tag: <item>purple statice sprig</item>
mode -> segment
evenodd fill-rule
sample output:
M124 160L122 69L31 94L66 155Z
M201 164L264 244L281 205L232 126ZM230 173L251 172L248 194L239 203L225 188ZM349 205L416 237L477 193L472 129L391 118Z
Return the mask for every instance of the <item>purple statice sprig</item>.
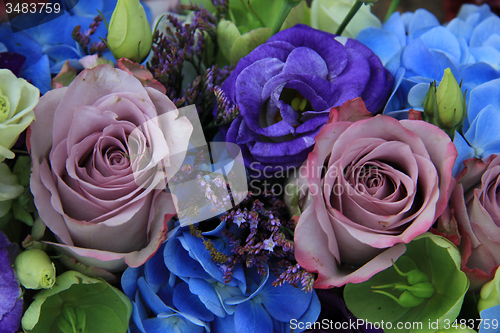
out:
M188 199L179 201L178 219L182 219L186 217L195 217L199 215L200 211L204 206L200 207L200 203L206 203L210 211L225 211L232 207L233 202L239 202L242 194L236 191L232 191L232 184L223 175L204 170L201 165L206 163L204 151L200 150L196 155L192 164L184 164L176 174L169 182L169 184L177 184L188 183L197 187L196 189L190 189L191 196Z
M294 255L293 231L295 227L295 222L289 218L284 202L276 197L273 193L266 193L260 196L253 196L251 192L245 200L241 202L239 206L221 216L221 221L226 221L226 228L222 233L228 240L232 254L221 267L224 272L224 278L226 282L230 281L232 276L232 268L236 263L244 262L248 268L255 266L260 275L266 275L266 263L274 275L278 277L273 283L274 286L280 286L286 282L296 286L300 284L305 291L312 291L315 278L314 274L306 271L296 261ZM231 224L246 231L243 237L239 237L231 231Z
M179 107L195 104L200 114L203 125L211 118L211 114L216 102L214 87L219 86L229 75L232 69L228 67L220 68L215 65L215 56L217 48L216 36L218 18L199 5L189 5L182 8L193 12L193 18L191 23L182 22L176 15L167 15L165 19L170 23L164 32L155 31L152 48L153 53L150 61L147 66L152 73L155 79L162 83L166 89L166 95ZM184 83L184 69L188 64L194 68L196 76L190 83ZM224 2L216 7L221 10L225 7Z
M91 43L90 35L91 37L96 31L103 19L101 15L97 15L89 26L89 28L82 33L82 27L79 25L75 26L72 32L72 37L82 48L87 54L98 54L100 57L107 49L105 41L95 42Z
M208 128L213 127L217 127L229 124L237 117L240 115L239 107L235 104L229 101L224 92L219 86L215 86L213 90L217 101L216 106L217 104L217 114L214 120L207 126Z

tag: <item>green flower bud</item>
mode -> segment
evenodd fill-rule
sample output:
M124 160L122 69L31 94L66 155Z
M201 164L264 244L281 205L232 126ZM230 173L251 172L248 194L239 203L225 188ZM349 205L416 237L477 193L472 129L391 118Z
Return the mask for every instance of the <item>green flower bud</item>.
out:
M500 269L497 269L494 279L486 283L482 288L480 292L480 299L478 303L478 311L480 312L491 307L495 306L500 305Z
M408 284L410 285L414 285L419 283L428 282L429 280L428 276L425 273L418 269L414 269L406 273L404 273L398 269L398 268L394 262L393 261L393 266L397 273L402 276L407 277Z
M56 271L54 265L51 261L48 256L44 251L37 249L31 249L23 252L17 256L14 266L18 279L23 286L28 289L51 289L55 282Z
M433 296L435 290L434 289L433 285L429 282L422 282L410 286L400 285L395 287L396 290L404 290L409 291L415 296L422 298L429 298Z
M108 29L107 45L116 59L123 58L127 58L135 62L141 63L148 55L151 49L152 41L152 32L143 7L138 0L118 0L117 4L111 18Z
M408 308L414 307L419 305L423 303L425 299L414 295L409 291L406 291L401 294L399 298L397 298L393 295L383 291L377 290L373 290L373 292L381 294L389 297L399 304L401 307Z
M447 68L441 81L437 89L436 95L439 119L443 126L447 128L454 128L458 124L462 122L465 111L463 93L460 87L450 69Z
M424 114L426 118L426 122L427 121L431 123L434 123L434 116L437 115L438 111L436 92L437 91L436 82L432 82L430 87L424 99Z

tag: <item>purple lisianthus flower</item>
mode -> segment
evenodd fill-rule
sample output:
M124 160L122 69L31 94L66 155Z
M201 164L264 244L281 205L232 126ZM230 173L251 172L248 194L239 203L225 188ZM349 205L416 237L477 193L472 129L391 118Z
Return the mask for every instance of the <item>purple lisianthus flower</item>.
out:
M315 143L314 138L328 119L330 109L357 97L362 97L369 112L376 113L383 108L391 88L393 80L392 76L383 66L379 58L363 44L355 40L320 31L304 25L298 25L278 33L240 60L234 71L224 83L222 89L231 106L236 106L241 114L234 119L227 129L222 129L226 141L237 143L241 147L246 167L261 175L263 171L270 174L288 167L297 167L305 160Z
M17 249L16 244L11 244L5 235L0 231L0 288L2 291L0 294L0 331L5 333L16 332L19 327L23 306L23 300L21 297L21 290L12 267L13 255Z

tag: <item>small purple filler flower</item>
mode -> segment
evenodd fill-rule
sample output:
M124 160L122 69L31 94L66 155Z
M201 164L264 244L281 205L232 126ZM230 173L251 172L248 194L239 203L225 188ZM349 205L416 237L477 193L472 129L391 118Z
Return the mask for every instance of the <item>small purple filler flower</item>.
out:
M0 231L0 287L1 291L0 296L0 332L10 333L11 332L16 332L19 327L23 306L23 300L21 297L21 290L12 267L13 258L9 257L17 250L16 244L11 244L5 235Z
M234 71L224 83L222 89L226 97L230 102L227 109L238 107L240 114L232 122L227 130L223 129L226 141L238 143L242 149L246 166L254 171L259 178L263 172L270 175L289 166L297 167L305 160L315 143L314 138L328 119L330 109L357 97L362 97L368 110L373 113L378 112L385 104L394 78L383 66L379 58L370 50L358 41L317 30L304 25L297 25L278 33L240 60Z

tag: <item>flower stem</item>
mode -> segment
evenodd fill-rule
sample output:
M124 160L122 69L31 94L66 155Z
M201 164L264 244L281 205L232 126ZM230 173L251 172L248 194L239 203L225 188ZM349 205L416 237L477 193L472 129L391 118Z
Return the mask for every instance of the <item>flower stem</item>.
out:
M400 2L400 0L392 0L391 4L388 10L384 19L384 21L387 21L391 15L395 12Z
M283 24L291 10L302 2L301 0L284 0L284 3L280 12L274 24L272 29L271 36L279 32Z
M351 9L346 16L337 30L336 34L339 35L341 35L346 27L355 15L360 8L363 3L362 1L357 0Z

